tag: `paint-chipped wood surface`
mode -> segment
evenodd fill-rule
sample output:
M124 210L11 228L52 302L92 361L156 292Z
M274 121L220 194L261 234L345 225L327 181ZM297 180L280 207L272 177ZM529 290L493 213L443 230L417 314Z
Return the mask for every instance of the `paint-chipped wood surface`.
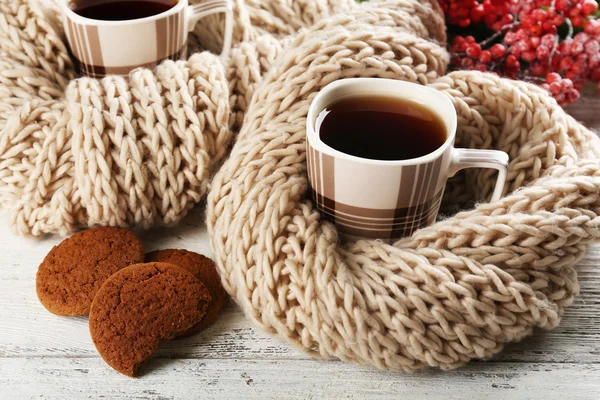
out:
M254 328L246 321L240 309L230 302L220 320L213 326L197 336L167 344L148 365L142 378L131 379L121 375L106 366L96 352L89 335L86 318L62 318L48 313L38 302L35 290L35 273L42 258L60 238L39 240L17 237L12 234L5 219L0 219L0 400L27 399L116 398L137 399L221 398L234 399L364 399L423 398L454 399L600 399L600 244L594 246L578 265L581 293L574 305L567 310L561 326L550 332L539 331L532 337L520 343L509 345L503 353L488 361L475 362L451 372L431 371L410 375L385 372L335 361L315 360ZM201 213L195 213L177 228L153 231L142 236L147 250L171 247L186 248L211 255ZM586 97L568 110L575 118L600 132L600 97Z

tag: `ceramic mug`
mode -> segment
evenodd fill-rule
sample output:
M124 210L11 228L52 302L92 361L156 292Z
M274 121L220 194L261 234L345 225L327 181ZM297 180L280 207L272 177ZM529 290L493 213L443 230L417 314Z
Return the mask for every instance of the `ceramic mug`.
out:
M374 78L355 78L336 81L328 85L319 92L310 105L307 120L307 166L314 202L322 215L333 222L342 235L357 238L380 238L388 241L412 234L415 230L433 223L437 216L447 179L463 168L492 168L498 170L498 177L491 201L499 200L505 182L509 158L506 153L494 150L458 149L453 147L457 126L457 115L451 100L441 92L425 86L397 80ZM442 118L446 132L446 139L442 146L422 157L396 161L365 159L341 152L325 144L319 137L320 122L318 115L329 105L345 96L376 95L408 100L422 104ZM399 127L398 134L411 134Z
M73 54L79 60L81 73L91 77L102 77L109 74L126 75L133 69L141 67L152 68L167 59L178 60L186 57L186 43L188 34L199 20L208 15L222 12L226 13L225 39L221 56L226 59L231 49L233 26L232 0L210 0L190 6L187 0L179 0L170 10L145 18L114 21L90 19L77 14L69 6L71 0L61 0L64 18L65 32Z

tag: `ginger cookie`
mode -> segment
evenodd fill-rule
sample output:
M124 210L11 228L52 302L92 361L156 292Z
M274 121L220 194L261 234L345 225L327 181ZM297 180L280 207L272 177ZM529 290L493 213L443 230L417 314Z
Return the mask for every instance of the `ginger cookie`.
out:
M45 258L39 267L36 279L36 288L39 300L47 310L57 315L70 316L83 316L88 315L91 303L97 291L108 277L119 270L132 264L143 262L144 252L141 241L132 233L126 229L110 227L98 227L79 232L54 247Z
M211 259L200 254L185 250L169 249L152 251L146 255L145 262L165 262L179 266L189 271L205 285L211 294L212 302L208 308L205 316L201 321L179 337L186 337L197 333L212 324L218 317L226 299L227 294L223 287L215 264Z
M188 330L203 318L211 300L208 290L192 273L175 265L154 262L133 265L119 271L108 278L98 291L91 307L89 318L90 332L94 343L102 358L114 369L128 376L137 376L140 365L159 349L160 344Z

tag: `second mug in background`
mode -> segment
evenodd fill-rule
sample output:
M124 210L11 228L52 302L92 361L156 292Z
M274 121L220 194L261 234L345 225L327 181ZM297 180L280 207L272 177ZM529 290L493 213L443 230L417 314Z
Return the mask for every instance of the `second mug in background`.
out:
M447 179L463 168L490 168L499 170L492 201L498 200L501 196L507 173L508 155L502 151L477 149L457 149L453 147L457 126L457 116L453 104L445 94L429 87L403 81L377 78L354 78L336 81L323 88L310 104L307 120L307 168L314 201L321 214L335 224L339 233L348 238L375 238L389 241L410 235L416 230L436 221Z
M152 68L167 59L177 60L187 57L186 45L188 34L199 20L208 15L218 13L225 13L225 36L221 56L226 59L231 48L233 29L233 9L231 0L209 0L189 6L188 0L171 0L173 4L168 4L167 0L155 1L155 7L136 8L134 4L137 0L114 1L95 5L89 0L78 9L76 0L60 0L63 11L66 36L74 56L79 61L81 73L91 77L102 77L109 74L126 75L133 69L141 67ZM119 15L119 2L123 4ZM138 0L144 3L152 2L147 0Z

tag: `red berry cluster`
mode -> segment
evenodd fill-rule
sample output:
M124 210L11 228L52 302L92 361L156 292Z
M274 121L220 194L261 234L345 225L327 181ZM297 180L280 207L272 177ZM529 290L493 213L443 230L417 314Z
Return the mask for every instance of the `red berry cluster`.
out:
M541 8L533 2L528 2L523 5L518 14L518 16L522 29L527 31L527 34L533 37L539 37L545 34L557 34L557 27L561 26L565 21L563 15L557 11L554 7L550 6L546 8Z
M600 93L600 17L597 0L440 0L450 26L452 67L458 69L471 69L494 72L512 78L537 81L562 104L568 104L579 98L579 92L587 81L597 82ZM482 31L481 26L490 33L478 39ZM462 36L465 30L473 30L473 35ZM452 31L454 25L457 31Z
M503 60L506 53L506 48L503 44L497 43L485 50L482 50L482 46L477 42L473 36L455 36L451 46L451 52L453 53L452 64L462 69L476 69L484 72L489 70L489 67L499 63Z
M550 72L546 77L545 83L541 84L542 87L549 91L555 98L559 103L563 104L567 104L571 103L575 101L579 98L579 94L578 90L574 88L572 80L567 78L563 78L558 74L554 72Z
M555 5L556 9L566 14L574 27L582 27L584 24L587 17L595 13L598 9L598 3L594 0L575 0L571 1L565 0L557 0Z
M465 28L472 24L476 24L483 22L487 27L495 30L499 30L505 25L512 23L514 19L513 13L511 11L514 6L518 4L518 0L485 0L481 2L474 0L456 0L454 1L440 1L443 10L448 19L449 24Z
M588 80L599 82L598 75L600 72L600 34L591 35L585 32L581 32L575 35L573 39L567 39L559 44L551 60L551 68L565 77L572 80L575 84L576 89L581 90L584 84Z
M484 14L483 19L486 26L495 31L499 31L504 27L514 22L514 16L511 10L518 4L518 0L484 0L483 2Z

